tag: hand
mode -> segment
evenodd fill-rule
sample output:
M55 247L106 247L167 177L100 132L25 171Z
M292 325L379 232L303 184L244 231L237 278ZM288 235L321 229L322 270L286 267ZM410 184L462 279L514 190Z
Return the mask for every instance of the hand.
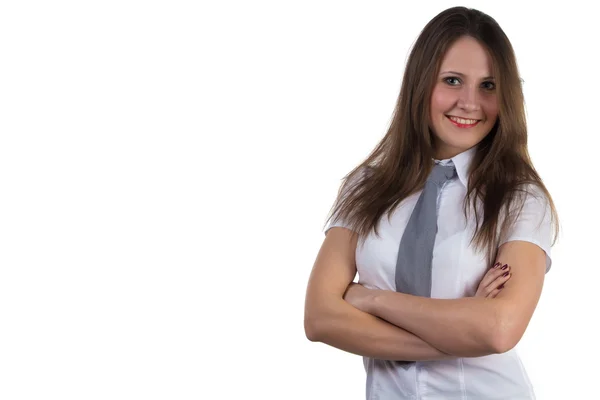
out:
M476 293L474 297L480 297L495 298L504 287L504 283L508 281L511 277L510 266L498 262L491 268L487 272L480 283ZM501 269L505 266L505 269Z
M348 287L342 298L356 308L360 310L365 312L369 312L369 305L374 291L373 289L369 289L360 284L352 282Z

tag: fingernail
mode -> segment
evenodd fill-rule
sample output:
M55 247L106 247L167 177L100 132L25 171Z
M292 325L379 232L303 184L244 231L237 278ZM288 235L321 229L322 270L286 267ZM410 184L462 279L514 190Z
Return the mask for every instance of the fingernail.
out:
M502 263L498 262L492 267L494 268L496 268Z
M510 273L508 272L509 271L505 272L502 276L506 276Z
M502 284L497 288L499 289L503 289L504 288L504 284Z
M508 266L508 264L504 264L504 266L500 269L505 270Z

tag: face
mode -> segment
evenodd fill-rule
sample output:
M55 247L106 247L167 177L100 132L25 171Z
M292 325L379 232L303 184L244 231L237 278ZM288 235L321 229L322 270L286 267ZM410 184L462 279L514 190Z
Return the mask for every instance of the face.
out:
M443 59L431 97L430 113L431 127L434 134L436 159L447 159L467 150L476 145L489 133L497 120L498 110L496 91L490 58L482 45L473 38L466 36L457 40L448 50Z

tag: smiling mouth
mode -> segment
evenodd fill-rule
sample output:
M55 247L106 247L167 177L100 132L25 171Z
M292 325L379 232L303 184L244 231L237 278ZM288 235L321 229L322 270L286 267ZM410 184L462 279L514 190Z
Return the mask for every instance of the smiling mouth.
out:
M473 119L466 119L453 116L450 116L446 115L447 118L456 126L462 128L470 128L476 126L480 121L481 120Z

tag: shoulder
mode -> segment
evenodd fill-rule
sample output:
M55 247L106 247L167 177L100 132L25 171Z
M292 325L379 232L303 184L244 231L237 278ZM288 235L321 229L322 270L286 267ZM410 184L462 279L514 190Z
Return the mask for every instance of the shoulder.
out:
M553 229L552 218L552 210L550 204L550 200L542 188L535 184L526 184L520 186L517 190L516 196L509 209L505 229L500 235L499 246L510 241L525 241L536 245L546 252L546 272L550 269L551 264L550 251L552 244Z
M330 211L330 215L324 229L325 236L332 227L342 227L354 231L351 227L351 224L341 215L342 213L340 208L342 204L345 204L349 197L355 197L361 190L365 190L364 187L360 188L363 184L372 174L374 170L373 167L360 165L348 173L344 178L338 190L338 194ZM344 217L348 217L347 212Z

